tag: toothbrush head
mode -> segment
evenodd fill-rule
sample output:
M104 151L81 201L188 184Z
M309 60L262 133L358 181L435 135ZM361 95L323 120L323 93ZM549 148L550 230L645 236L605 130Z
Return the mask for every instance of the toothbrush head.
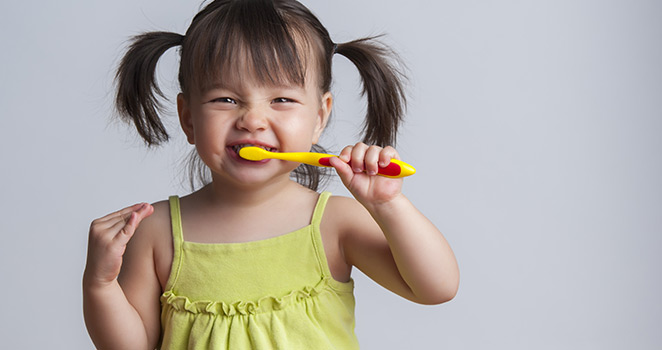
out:
M245 159L253 161L259 161L263 160L267 158L269 152L261 148L253 146L247 146L249 147L244 147L239 150L239 156Z

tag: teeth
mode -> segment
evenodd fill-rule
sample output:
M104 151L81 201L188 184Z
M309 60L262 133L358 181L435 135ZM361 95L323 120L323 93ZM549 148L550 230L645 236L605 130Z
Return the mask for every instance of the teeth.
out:
M239 153L240 150L245 147L256 147L261 148L267 151L275 151L275 148L271 148L259 145L247 144L238 144L231 147L233 148L235 152Z

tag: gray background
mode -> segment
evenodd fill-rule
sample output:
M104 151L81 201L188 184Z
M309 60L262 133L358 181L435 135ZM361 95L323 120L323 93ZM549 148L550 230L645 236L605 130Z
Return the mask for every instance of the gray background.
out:
M662 35L662 2L637 0L493 1L370 1L336 0L307 2L339 42L371 34L390 33L385 40L399 51L409 67L411 100L407 123L401 134L399 152L420 171L405 182L405 193L444 231L460 262L462 281L457 299L440 306L419 306L398 298L357 273L357 332L364 349L659 349L662 345L662 272L662 185ZM176 137L169 146L147 151L129 128L111 121L112 75L128 36L151 30L184 32L199 7L200 1L64 1L1 2L0 9L0 90L1 234L0 253L1 283L0 339L6 349L91 349L82 319L80 281L84 266L88 226L92 219L138 201L155 201L186 192L180 160L188 148L180 134L173 112L170 127ZM336 109L323 143L335 151L354 141L363 108L356 71L344 58L335 58ZM166 93L174 98L176 53L171 49L159 64L159 77ZM328 188L339 194L347 193L335 181Z

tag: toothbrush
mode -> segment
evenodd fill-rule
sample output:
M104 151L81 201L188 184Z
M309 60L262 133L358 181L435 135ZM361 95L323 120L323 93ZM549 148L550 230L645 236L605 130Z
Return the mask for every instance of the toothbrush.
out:
M258 161L266 159L276 159L303 163L316 166L330 167L330 157L337 157L336 155L308 152L271 152L259 147L250 146L239 149L239 154L242 158L253 161ZM396 159L392 159L390 163L385 167L378 168L378 175L391 178L398 178L413 175L416 171L414 167L406 163Z

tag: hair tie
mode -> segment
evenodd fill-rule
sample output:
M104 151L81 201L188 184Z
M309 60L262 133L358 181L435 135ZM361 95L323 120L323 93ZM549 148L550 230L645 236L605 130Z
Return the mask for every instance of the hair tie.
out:
M332 53L335 54L337 53L338 46L339 45L335 43L334 42L333 47Z

